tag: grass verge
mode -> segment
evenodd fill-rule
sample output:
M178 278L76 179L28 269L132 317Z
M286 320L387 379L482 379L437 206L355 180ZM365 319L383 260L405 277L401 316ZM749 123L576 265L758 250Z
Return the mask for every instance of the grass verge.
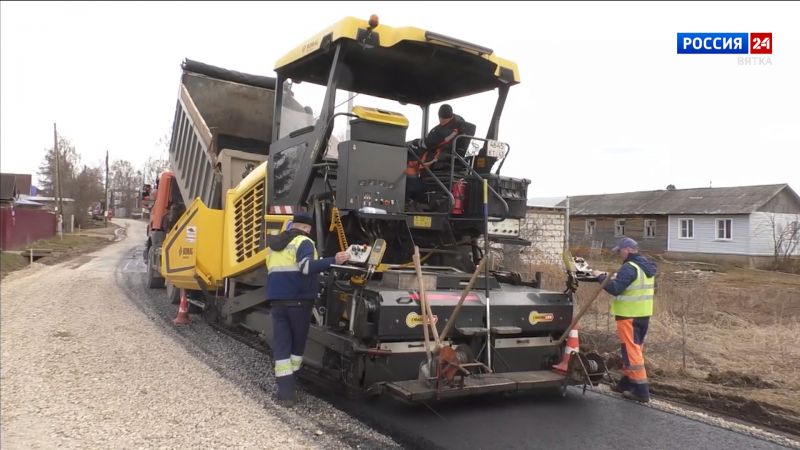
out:
M4 278L8 274L12 272L23 268L27 266L29 261L19 254L8 252L0 252L0 279Z

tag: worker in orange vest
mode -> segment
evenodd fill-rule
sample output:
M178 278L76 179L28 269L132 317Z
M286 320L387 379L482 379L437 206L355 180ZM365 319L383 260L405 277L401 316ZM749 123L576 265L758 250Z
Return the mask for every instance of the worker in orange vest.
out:
M614 296L611 313L615 315L617 332L620 341L623 364L623 378L611 389L622 394L626 398L644 403L649 401L650 397L644 358L644 343L653 309L655 286L656 265L639 253L638 243L630 238L624 237L611 249L623 262L619 270L605 286L605 291ZM602 282L609 274L593 270L593 274Z

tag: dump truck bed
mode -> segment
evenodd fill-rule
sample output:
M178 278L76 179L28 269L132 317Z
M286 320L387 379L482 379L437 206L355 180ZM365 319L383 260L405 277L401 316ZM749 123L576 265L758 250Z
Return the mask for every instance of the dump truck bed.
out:
M186 59L182 65L183 71L174 120L169 152L169 159L184 202L187 206L198 196L209 208L221 209L224 189L234 186L243 178L242 170L247 163L260 163L266 160L272 133L272 124L274 105L275 79L232 71Z

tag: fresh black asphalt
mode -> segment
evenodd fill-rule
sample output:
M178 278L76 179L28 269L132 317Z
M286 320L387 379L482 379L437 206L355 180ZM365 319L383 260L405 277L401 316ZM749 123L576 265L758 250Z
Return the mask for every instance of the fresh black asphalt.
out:
M425 405L408 405L390 398L367 401L349 400L311 387L310 392L325 399L337 408L394 439L406 448L487 449L722 449L728 450L784 448L761 439L644 406L613 396L588 391L583 396L580 389L570 388L566 397L549 394L533 394L502 397L495 396L453 400ZM192 315L193 325L168 334L223 376L235 383L262 386L261 390L269 389L259 380L266 377L263 372L268 365L261 361L250 361L246 359L269 357L253 351L243 351L244 344L215 331L198 316ZM171 319L175 316L176 306L168 304L164 290L150 290L145 287L143 270L131 267L122 260L115 277L135 305L160 326L171 327ZM336 423L323 424L324 419L319 419L316 425L336 434L355 448L381 448L377 441L363 440L364 436L347 438L347 430L337 430ZM246 394L254 396L268 395L256 389L242 388ZM128 261L137 259L137 255L128 255Z

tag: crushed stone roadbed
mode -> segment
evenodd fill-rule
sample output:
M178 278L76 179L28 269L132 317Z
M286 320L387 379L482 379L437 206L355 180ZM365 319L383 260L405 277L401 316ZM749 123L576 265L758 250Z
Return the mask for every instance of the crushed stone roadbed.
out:
M129 238L88 256L79 265L68 262L54 266L36 264L3 279L0 295L0 345L2 359L0 370L2 424L0 442L1 448L223 448L352 448L350 444L311 425L299 426L300 417L287 421L287 412L279 410L274 404L256 402L236 385L199 360L130 302L115 282L115 271L133 262L127 259L141 243ZM132 229L127 236L144 236L143 224L124 220ZM379 442L392 446L392 440L378 438Z

